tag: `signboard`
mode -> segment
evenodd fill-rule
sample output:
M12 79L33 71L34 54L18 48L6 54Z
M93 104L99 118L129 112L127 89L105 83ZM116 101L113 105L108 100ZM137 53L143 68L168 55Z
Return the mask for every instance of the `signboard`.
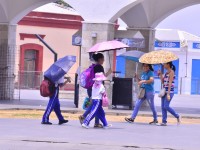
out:
M82 37L79 35L73 35L72 38L72 45L77 46L81 46L82 44Z
M122 42L130 47L137 48L145 48L145 39L133 38L117 38L116 40L120 41L121 42Z
M193 49L200 49L200 43L193 43Z
M155 43L155 47L160 48L180 48L180 42L164 42L156 41Z

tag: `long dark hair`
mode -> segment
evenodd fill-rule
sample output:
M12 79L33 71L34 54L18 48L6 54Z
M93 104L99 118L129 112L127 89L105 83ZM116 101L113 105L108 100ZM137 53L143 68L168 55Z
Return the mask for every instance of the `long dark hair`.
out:
M100 53L95 54L95 52L92 56L92 57L95 62L98 62L100 60L98 59L103 59L104 57L104 55Z
M175 66L172 62L167 62L169 63L165 63L169 65L171 69L175 72L176 71L176 67Z
M148 65L149 69L149 70L154 71L154 70L151 64L144 64L144 63L141 65L145 66L143 65Z

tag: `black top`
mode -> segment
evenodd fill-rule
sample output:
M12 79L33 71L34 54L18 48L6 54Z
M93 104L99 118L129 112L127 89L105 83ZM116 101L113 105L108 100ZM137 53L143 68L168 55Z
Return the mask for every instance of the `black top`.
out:
M105 73L104 70L103 66L99 64L97 64L94 68L94 73L96 74L97 73L101 73L101 72ZM103 83L104 85L104 80Z
M95 75L97 73L103 72L104 74L104 69L102 65L98 64L94 67L94 71Z

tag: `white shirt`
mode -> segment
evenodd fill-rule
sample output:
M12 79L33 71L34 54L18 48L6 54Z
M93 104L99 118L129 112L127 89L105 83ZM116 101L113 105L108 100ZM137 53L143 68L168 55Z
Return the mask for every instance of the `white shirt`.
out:
M59 84L63 84L64 82L64 76L62 77L55 83L55 87L58 87Z
M102 100L103 93L105 92L105 88L103 84L102 84L97 88L96 89L93 85L92 90L92 99L101 100Z

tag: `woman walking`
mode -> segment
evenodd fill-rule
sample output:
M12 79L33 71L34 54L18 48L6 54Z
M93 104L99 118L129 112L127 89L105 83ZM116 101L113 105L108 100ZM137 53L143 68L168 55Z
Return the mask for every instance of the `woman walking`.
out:
M110 68L109 70L106 74L103 67L104 60L105 61L104 59L104 55L100 53L96 53L98 54L93 54L93 56L92 57L95 62L94 73L97 74L95 73L100 73L102 72L106 77L110 75L112 72L112 71ZM79 116L80 123L82 124L84 119L85 119L90 112L92 108L92 105L93 101L91 100L92 102L91 104L87 109L83 115ZM95 117L95 123L94 127L97 128L103 128L103 126L104 125L100 124L98 117ZM89 98L91 99L92 94L92 88L88 89L87 88L87 93Z
M177 123L180 124L181 120L181 119L180 115L175 112L170 106L170 104L173 98L174 94L175 77L175 73L176 69L172 62L169 62L164 64L164 67L167 71L164 76L162 74L159 70L158 74L160 78L162 83L163 83L163 87L165 88L166 93L162 98L161 102L162 114L162 123L159 125L163 126L167 126L167 112L170 112L176 119L177 117Z
M154 78L153 71L154 71L151 65L147 64L143 64L143 73L141 74L141 78L138 78L137 74L136 77L140 88L144 88L145 92L144 97L142 98L138 98L138 100L136 102L135 107L133 111L132 116L129 118L125 118L125 122L126 121L130 123L134 123L134 121L142 104L146 99L148 102L152 112L153 112L153 116L154 120L148 124L156 124L158 123L157 116L157 112L155 108L154 101Z

